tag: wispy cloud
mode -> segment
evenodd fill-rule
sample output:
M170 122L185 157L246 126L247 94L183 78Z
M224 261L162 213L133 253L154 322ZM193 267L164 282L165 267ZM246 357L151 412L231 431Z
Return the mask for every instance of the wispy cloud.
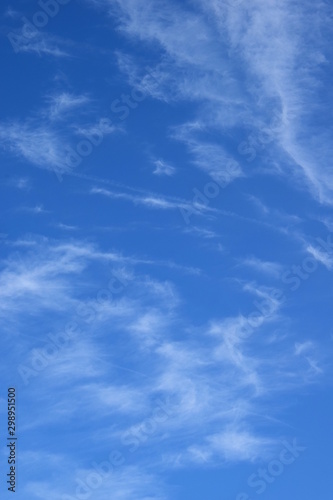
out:
M18 336L21 340L14 362L34 370L25 394L34 403L30 411L32 428L55 428L84 414L88 420L96 423L95 431L87 437L85 427L76 431L85 433L85 463L79 461L66 446L62 453L72 462L71 474L61 475L63 481L55 487L56 494L47 492L54 487L53 482L26 484L30 495L33 487L35 498L57 498L76 490L75 478L85 479L92 469L91 462L103 461L107 434L107 450L119 449L127 459L118 474L124 478L129 467L133 467L132 445L141 446L151 436L145 430L154 400L161 398L166 401L170 416L161 423L149 442L149 456L154 458L153 477L147 488L146 477L130 489L127 483L116 483L117 474L110 476L115 498L125 499L130 494L137 498L168 498L167 490L159 487L159 481L155 474L162 467L180 467L195 463L211 465L252 461L271 454L278 444L274 438L267 436L269 427L276 416L270 401L322 376L320 357L314 355L312 345L295 346L295 342L286 336L275 336L268 346L267 338L280 322L281 301L271 300L271 315L253 326L251 339L243 334L250 321L245 315L212 318L209 310L201 325L196 324L182 310L183 299L178 288L171 280L158 279L140 270L140 259L127 257L113 251L105 251L84 241L50 241L45 239L30 246L22 245L19 255L9 256L4 262L0 273L1 297L0 319L6 333ZM109 279L105 274L105 265L109 262L117 266L123 279L127 281L125 292L105 297ZM243 291L267 300L271 289L252 283L243 286ZM52 336L60 335L57 346L50 342L44 320L36 327L36 318L45 318L44 312L54 325ZM78 331L64 342L64 326L69 318L78 324ZM19 332L33 319L35 325L33 338ZM140 470L146 470L145 454L137 453L134 460ZM42 400L48 419L38 414L38 397ZM99 499L110 493L105 481L98 491ZM38 376L38 386L32 383ZM60 471L62 463L54 466Z
M332 132L321 95L331 86L326 70L328 46L324 36L331 27L331 9L326 1L260 0L228 2L217 0L186 2L171 0L85 0L97 9L92 18L84 8L75 21L81 26L92 24L91 40L111 40L99 30L112 27L112 43L87 67L87 52L69 68L66 42L47 34L36 34L28 39L16 38L17 52L56 57L56 90L42 88L43 105L23 118L8 119L0 123L0 137L5 150L19 158L8 183L14 204L22 208L5 212L17 219L6 221L6 240L2 242L3 257L0 269L0 345L5 355L0 374L25 387L19 394L28 417L19 427L33 437L34 449L22 442L22 495L29 500L72 500L77 497L123 500L164 500L176 497L190 498L185 475L179 476L184 491L163 481L179 469L231 468L271 458L280 447L280 436L289 432L288 423L278 420L288 414L288 400L323 380L329 371L330 325L324 316L327 292L324 282L333 268L333 257L323 249L331 247L331 235L316 248L314 229L319 220L331 228L331 221L321 216L332 201L333 180L330 170ZM113 91L124 102L138 90L147 98L120 127L96 114L99 100L102 109ZM104 137L126 129L115 148L97 153L98 166L89 161L82 172L72 170L67 159L89 141L82 157ZM24 170L27 163L68 175L58 202L41 171L34 171L33 185ZM109 158L117 164L123 150L127 168L108 170ZM200 216L185 226L180 210ZM309 274L321 264L327 268L314 279ZM319 285L318 300L313 300L312 278ZM110 474L104 470L118 452ZM53 436L65 435L60 448ZM97 15L106 11L110 15L98 22ZM43 216L45 206L52 211L52 218ZM146 155L153 140L156 153ZM45 435L53 450L45 452ZM65 32L73 18L64 21ZM39 229L44 236L30 235ZM281 289L272 288L279 279Z
M112 14L116 15L121 30L128 36L160 47L162 55L155 68L154 77L158 84L152 94L155 98L165 100L191 100L198 103L197 118L198 130L188 130L186 141L196 156L195 162L209 172L217 172L225 161L226 153L220 143L203 144L203 136L213 130L224 135L232 135L241 129L245 135L250 130L254 136L261 137L263 128L271 134L270 149L281 165L274 175L288 174L294 170L294 182L310 190L317 199L324 203L332 203L333 180L328 165L331 157L332 129L328 123L322 120L323 106L313 105L314 100L321 93L320 71L324 71L329 57L327 46L324 42L324 33L331 29L330 5L321 2L319 10L309 1L303 2L302 8L288 0L277 5L261 0L256 0L249 5L236 8L231 3L196 2L197 11L172 3L149 2L144 9L137 0L128 0L123 2L106 3ZM128 75L132 85L142 86L143 72L139 72L137 62L124 54L120 59L120 67ZM299 61L303 61L302 68L299 68Z
M55 170L58 172L65 172L68 168L66 158L66 143L60 135L47 125L42 126L28 122L23 123L19 122L13 122L9 124L0 124L0 137L6 149L17 156L23 158L30 163L49 170Z
M164 210L177 210L182 209L193 210L198 214L209 212L217 212L217 210L199 203L195 204L185 200L173 197L168 197L163 195L153 194L154 193L144 195L138 194L128 194L130 193L112 191L104 188L98 188L96 187L91 189L91 194L100 194L113 199L122 199L131 202L136 205L141 205L151 209Z
M114 500L125 500L131 498L138 500L167 500L169 497L165 492L164 486L160 479L153 472L149 473L145 468L133 465L127 465L107 475L106 478L102 479L97 488L85 487L85 494L92 495L93 493L98 496L98 500L109 500L111 490ZM97 472L94 468L87 468L77 467L74 471L74 475L78 481L72 482L64 470L65 478L60 485L59 482L56 487L51 481L37 482L29 482L25 488L26 495L36 500L41 499L58 500L60 499L67 500L75 496L75 492L79 485L85 484L86 479Z
M159 175L159 176L163 175L170 176L174 175L176 171L175 167L171 166L163 160L159 159L158 160L154 160L153 165L154 163L155 169L153 172L155 175Z
M60 223L60 222L56 224L56 228L57 227L60 229L67 231L74 231L78 229L78 227L73 225L70 225L62 223Z
M55 172L60 179L62 175L73 171L73 166L77 165L83 159L75 150L74 139L78 143L77 135L83 136L92 150L95 145L99 145L102 141L104 136L115 132L118 128L113 126L109 120L101 118L98 122L93 124L85 118L77 121L78 110L83 115L91 114L93 110L88 105L90 101L89 97L83 94L78 95L62 92L47 98L47 105L39 109L26 119L20 120L10 120L0 123L0 138L4 149L22 159L41 168Z
M30 213L37 214L42 214L49 213L49 211L44 209L43 205L37 205L33 207L21 207L17 209L19 210Z
M50 56L60 58L69 57L69 53L64 48L64 42L60 39L47 33L41 32L36 29L32 32L29 31L29 35L25 36L22 32L18 30L10 32L7 36L13 48L16 53L29 53L36 54L39 56Z
M30 191L32 187L32 184L30 179L26 177L14 177L9 180L8 181L8 185L16 188L23 191Z
M281 276L284 267L280 264L275 262L265 261L252 256L244 259L241 261L241 265L244 266L249 267L261 273L269 275L277 278Z
M322 264L328 269L331 270L333 267L333 257L329 254L323 251L319 248L314 247L310 244L306 249L309 254L313 256L313 258Z
M187 234L191 234L196 235L205 239L212 239L220 237L217 233L212 230L205 227L190 226L192 227L188 227L184 228L183 232Z
M241 460L248 461L252 461L253 457L264 456L264 455L269 456L276 445L273 439L256 436L248 431L243 431L235 426L232 426L225 431L207 437L208 445L196 448L194 447L189 450L192 454L197 456L199 462L207 461L208 457L212 461L212 455L216 454L219 458L222 456L224 461L228 463ZM204 460L200 460L200 458L204 458Z
M101 142L101 137L108 135L120 130L120 128L113 125L111 125L111 121L106 119L101 119L95 124L84 126L77 126L75 129L76 134L84 136L89 138L92 137L96 142Z
M45 113L46 113L50 120L62 119L72 112L77 108L81 108L90 102L90 99L85 95L77 95L71 94L67 92L63 92L53 95L48 98L49 104L48 108Z
M228 184L239 178L246 176L240 165L221 145L212 143L205 140L200 135L204 135L206 127L204 123L198 122L189 123L173 128L170 136L185 143L192 158L192 162L200 168L208 173L217 182L221 181Z

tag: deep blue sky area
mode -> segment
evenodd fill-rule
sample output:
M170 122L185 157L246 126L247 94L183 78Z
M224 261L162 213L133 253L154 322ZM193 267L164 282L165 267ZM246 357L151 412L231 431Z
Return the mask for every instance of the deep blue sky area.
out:
M0 498L12 498L11 486L18 500L281 500L331 500L332 486L332 341L333 259L332 82L333 11L331 1L257 0L146 0L23 0L1 6L0 50L2 59L0 133L0 282L1 372L0 419L1 451ZM16 452L12 483L8 483L8 389L12 386L16 392Z

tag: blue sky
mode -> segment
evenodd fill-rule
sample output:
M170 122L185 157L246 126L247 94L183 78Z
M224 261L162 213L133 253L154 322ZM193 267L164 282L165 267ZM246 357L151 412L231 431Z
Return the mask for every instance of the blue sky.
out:
M5 437L7 387L17 388L18 454L16 498L24 500L177 500L330 499L333 485L331 470L332 368L333 175L332 170L332 6L329 1L267 0L175 0L58 0L20 1L2 6L1 51L4 71L0 83L2 101L0 127L1 150L0 310L1 332L1 428ZM5 480L8 453L4 437L1 444L1 498L10 497Z

